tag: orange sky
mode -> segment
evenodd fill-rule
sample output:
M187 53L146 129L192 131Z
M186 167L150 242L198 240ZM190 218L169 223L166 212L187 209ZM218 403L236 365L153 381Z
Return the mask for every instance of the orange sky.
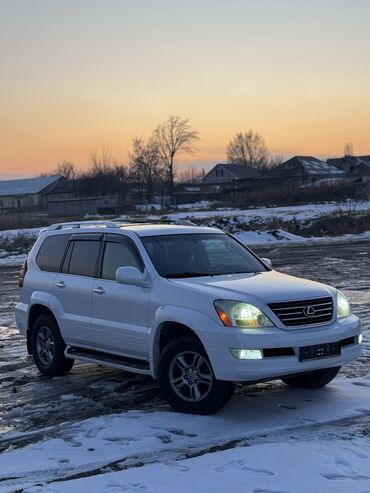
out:
M138 2L126 0L27 0L3 0L0 5L0 61L2 69L0 83L0 176L28 176L54 168L60 159L72 159L80 168L87 167L89 153L106 149L125 163L132 137L149 134L153 128L171 113L188 117L202 137L192 157L181 156L180 166L216 162L225 160L225 146L234 132L252 129L263 134L271 151L288 157L296 153L323 156L340 155L348 140L353 143L356 154L370 154L370 66L369 62L370 32L370 2L362 0L188 0L183 2L142 0Z

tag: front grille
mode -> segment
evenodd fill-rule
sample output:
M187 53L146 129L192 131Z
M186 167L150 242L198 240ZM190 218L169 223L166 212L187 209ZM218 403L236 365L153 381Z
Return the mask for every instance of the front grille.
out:
M308 300L303 300L269 304L268 306L285 326L298 326L316 324L332 321L333 313L333 301L331 297L326 297L324 298L320 298Z

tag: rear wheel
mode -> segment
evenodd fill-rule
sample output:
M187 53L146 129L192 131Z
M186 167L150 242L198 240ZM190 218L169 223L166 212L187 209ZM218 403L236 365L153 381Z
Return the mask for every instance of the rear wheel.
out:
M331 368L327 368L304 373L289 377L289 376L280 379L286 384L293 388L298 388L313 389L322 388L333 380L337 375L341 367L335 367Z
M68 373L74 364L74 360L68 359L64 357L65 344L55 320L51 315L46 314L38 316L32 328L32 336L31 340L33 357L36 365L40 372L48 376L59 376Z
M234 384L216 379L209 359L200 341L190 336L184 336L176 339L168 344L161 355L159 365L159 383L164 396L173 408L179 412L199 414L212 414L225 405L233 395L234 389Z

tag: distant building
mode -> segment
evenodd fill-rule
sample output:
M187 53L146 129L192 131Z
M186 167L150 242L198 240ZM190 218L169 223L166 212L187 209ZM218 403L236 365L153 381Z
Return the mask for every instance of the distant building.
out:
M327 159L327 163L335 166L345 171L348 175L357 176L370 175L370 156L343 156L345 157Z
M59 176L49 176L45 177L9 180L0 181L0 211L26 211L30 212L35 211L44 211L47 209L48 195L58 184L63 178Z
M202 181L203 189L209 192L219 192L227 185L238 180L242 180L258 178L261 174L258 170L247 165L239 164L225 164L219 163L214 166L204 177Z
M120 197L117 195L107 196L70 198L60 199L49 199L48 204L48 215L54 217L80 217L89 214L97 214L101 215L110 214L116 214L119 210Z
M279 165L269 171L268 177L272 179L279 179L289 182L298 186L311 184L320 180L324 183L324 180L335 182L337 183L345 178L345 172L337 167L311 156L296 156Z
M207 198L203 192L202 194L201 186L196 184L192 184L180 183L175 188L174 196L175 202L178 205L195 203Z

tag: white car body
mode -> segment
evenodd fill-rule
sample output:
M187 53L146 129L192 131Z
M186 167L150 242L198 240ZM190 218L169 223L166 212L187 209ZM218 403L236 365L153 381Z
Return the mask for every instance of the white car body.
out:
M324 368L340 366L361 356L361 322L354 314L337 319L337 290L329 286L279 273L265 265L265 271L260 273L219 275L174 279L163 278L159 275L142 241L145 237L161 235L223 234L219 229L192 226L140 224L135 225L91 224L80 223L78 228L72 226L54 226L41 233L28 257L28 265L20 300L16 307L16 322L21 333L29 339L33 311L44 307L53 313L67 347L66 354L74 347L76 359L92 361L77 352L79 348L141 361L143 365L116 364L108 359L107 366L116 366L157 378L161 332L166 323L174 323L186 326L201 340L217 379L235 382L252 382ZM146 267L141 285L119 283L113 280L42 271L36 261L38 252L46 237L77 234L118 235L131 240L135 245ZM333 299L333 311L331 319L325 323L300 326L285 326L268 304L327 298ZM254 328L229 327L224 325L213 304L219 299L250 303L260 309L273 323L274 327ZM344 341L339 355L300 361L299 353L300 347ZM259 349L263 357L259 359L237 359L230 349ZM291 348L290 354L284 354L284 348Z

